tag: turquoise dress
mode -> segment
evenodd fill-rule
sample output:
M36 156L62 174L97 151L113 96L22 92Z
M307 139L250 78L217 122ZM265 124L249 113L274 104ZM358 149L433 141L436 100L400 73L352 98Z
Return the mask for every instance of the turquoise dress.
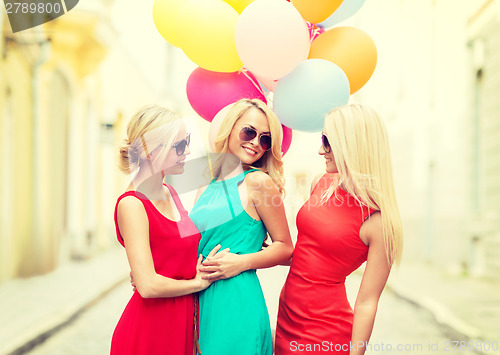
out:
M248 270L232 278L216 281L199 295L200 318L199 325L199 343L203 355L273 355L269 316L256 270ZM241 254L255 253L261 250L267 231L262 221L258 221L249 216L242 206L238 191L238 186L252 169L232 178L222 181L213 180L199 198L190 214L192 220L201 232L201 239L199 245L199 252L205 257L218 243L223 248L230 248L230 253Z

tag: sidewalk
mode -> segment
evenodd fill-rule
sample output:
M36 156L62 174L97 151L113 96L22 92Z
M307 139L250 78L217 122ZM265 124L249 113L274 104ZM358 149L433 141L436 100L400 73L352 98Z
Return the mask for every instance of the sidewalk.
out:
M129 268L123 250L117 246L87 261L68 263L50 274L26 279L17 279L0 285L0 355L21 354L72 320L83 310L128 277ZM450 340L480 340L500 343L500 283L495 281L449 275L442 270L437 270L422 263L407 263L403 262L399 270L394 270L389 279L387 286L399 296L431 312L437 321L448 329ZM271 324L275 324L279 294L288 270L285 266L259 271L269 310ZM359 274L354 275L355 282L359 282Z
M397 295L431 312L438 323L448 328L449 336L456 340L462 340L464 336L469 340L480 340L500 343L500 282L490 280L449 274L435 267L428 266L424 263L407 263L403 262L399 269L393 270L388 282L388 288L392 289Z
M128 278L129 269L123 249L117 246L86 261L71 262L46 275L23 279L17 279L0 284L0 355L15 354L21 354L73 319L83 310L123 280Z
M476 278L451 275L442 270L428 266L423 263L408 263L403 262L399 269L394 268L387 283L387 289L392 291L398 296L430 312L438 323L445 328L447 336L450 340L464 340L496 342L500 345L500 282ZM279 266L274 268L258 271L269 312L271 325L275 325L278 306L279 295L289 268ZM353 305L361 280L363 270L359 269L345 281L350 301Z

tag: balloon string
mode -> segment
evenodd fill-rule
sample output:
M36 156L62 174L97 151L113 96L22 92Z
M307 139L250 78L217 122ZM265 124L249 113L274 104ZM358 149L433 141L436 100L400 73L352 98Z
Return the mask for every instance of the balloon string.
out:
M313 24L312 29L310 31L310 43L312 43L315 39L315 38L321 34L321 28Z
M240 73L244 74L253 84L259 91L262 95L263 96L267 98L261 87L256 81L257 80L253 78L247 73L249 72L248 69L244 68L243 67L240 71Z

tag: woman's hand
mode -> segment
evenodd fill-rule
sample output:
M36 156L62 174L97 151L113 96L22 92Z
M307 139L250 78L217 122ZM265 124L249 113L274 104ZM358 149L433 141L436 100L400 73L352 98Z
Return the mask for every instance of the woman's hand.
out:
M234 254L229 252L229 248L219 253L212 257L207 257L203 262L200 269L207 273L202 277L212 282L223 279L227 279L235 276L248 269L246 265L246 259L244 255Z
M200 254L198 259L196 268L197 272L195 277L193 278L196 280L200 283L200 291L206 289L213 282L212 280L203 278L204 275L205 277L208 273L200 270L203 258L202 254ZM132 272L130 272L130 282L134 293L136 290L136 284L135 284ZM220 249L220 245L219 245L214 248L215 252Z
M200 291L206 289L214 280L208 279L203 278L211 273L199 269L201 268L203 257L200 253L197 263L196 269L197 273L194 279L200 282ZM220 249L222 245L218 244L218 245L214 247L208 255L207 259L214 257ZM136 290L136 286L133 275L132 270L130 273L130 282L134 293ZM220 253L229 252L229 248L227 248Z
M201 254L200 253L197 263L197 273L195 277L195 281L196 279L200 284L200 291L205 289L209 287L213 280L208 279L204 278L207 274L206 272L199 270L202 266L203 255Z

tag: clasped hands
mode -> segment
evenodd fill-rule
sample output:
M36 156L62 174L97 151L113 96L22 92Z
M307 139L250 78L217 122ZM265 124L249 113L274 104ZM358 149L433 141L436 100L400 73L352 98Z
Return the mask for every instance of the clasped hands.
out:
M243 259L242 255L231 253L229 248L220 251L221 245L219 244L212 249L205 260L202 259L202 255L200 253L197 263L197 272L195 278L201 282L203 289L207 287L212 283L218 280L230 278L237 275L245 270ZM134 292L136 289L136 284L135 284L132 272L130 272L130 282Z
M235 276L245 271L244 260L244 256L237 254L231 253L229 248L219 251L221 245L217 245L211 252L199 267L199 271L203 273L202 279L212 282L223 279L227 279ZM213 252L217 249L216 253Z

